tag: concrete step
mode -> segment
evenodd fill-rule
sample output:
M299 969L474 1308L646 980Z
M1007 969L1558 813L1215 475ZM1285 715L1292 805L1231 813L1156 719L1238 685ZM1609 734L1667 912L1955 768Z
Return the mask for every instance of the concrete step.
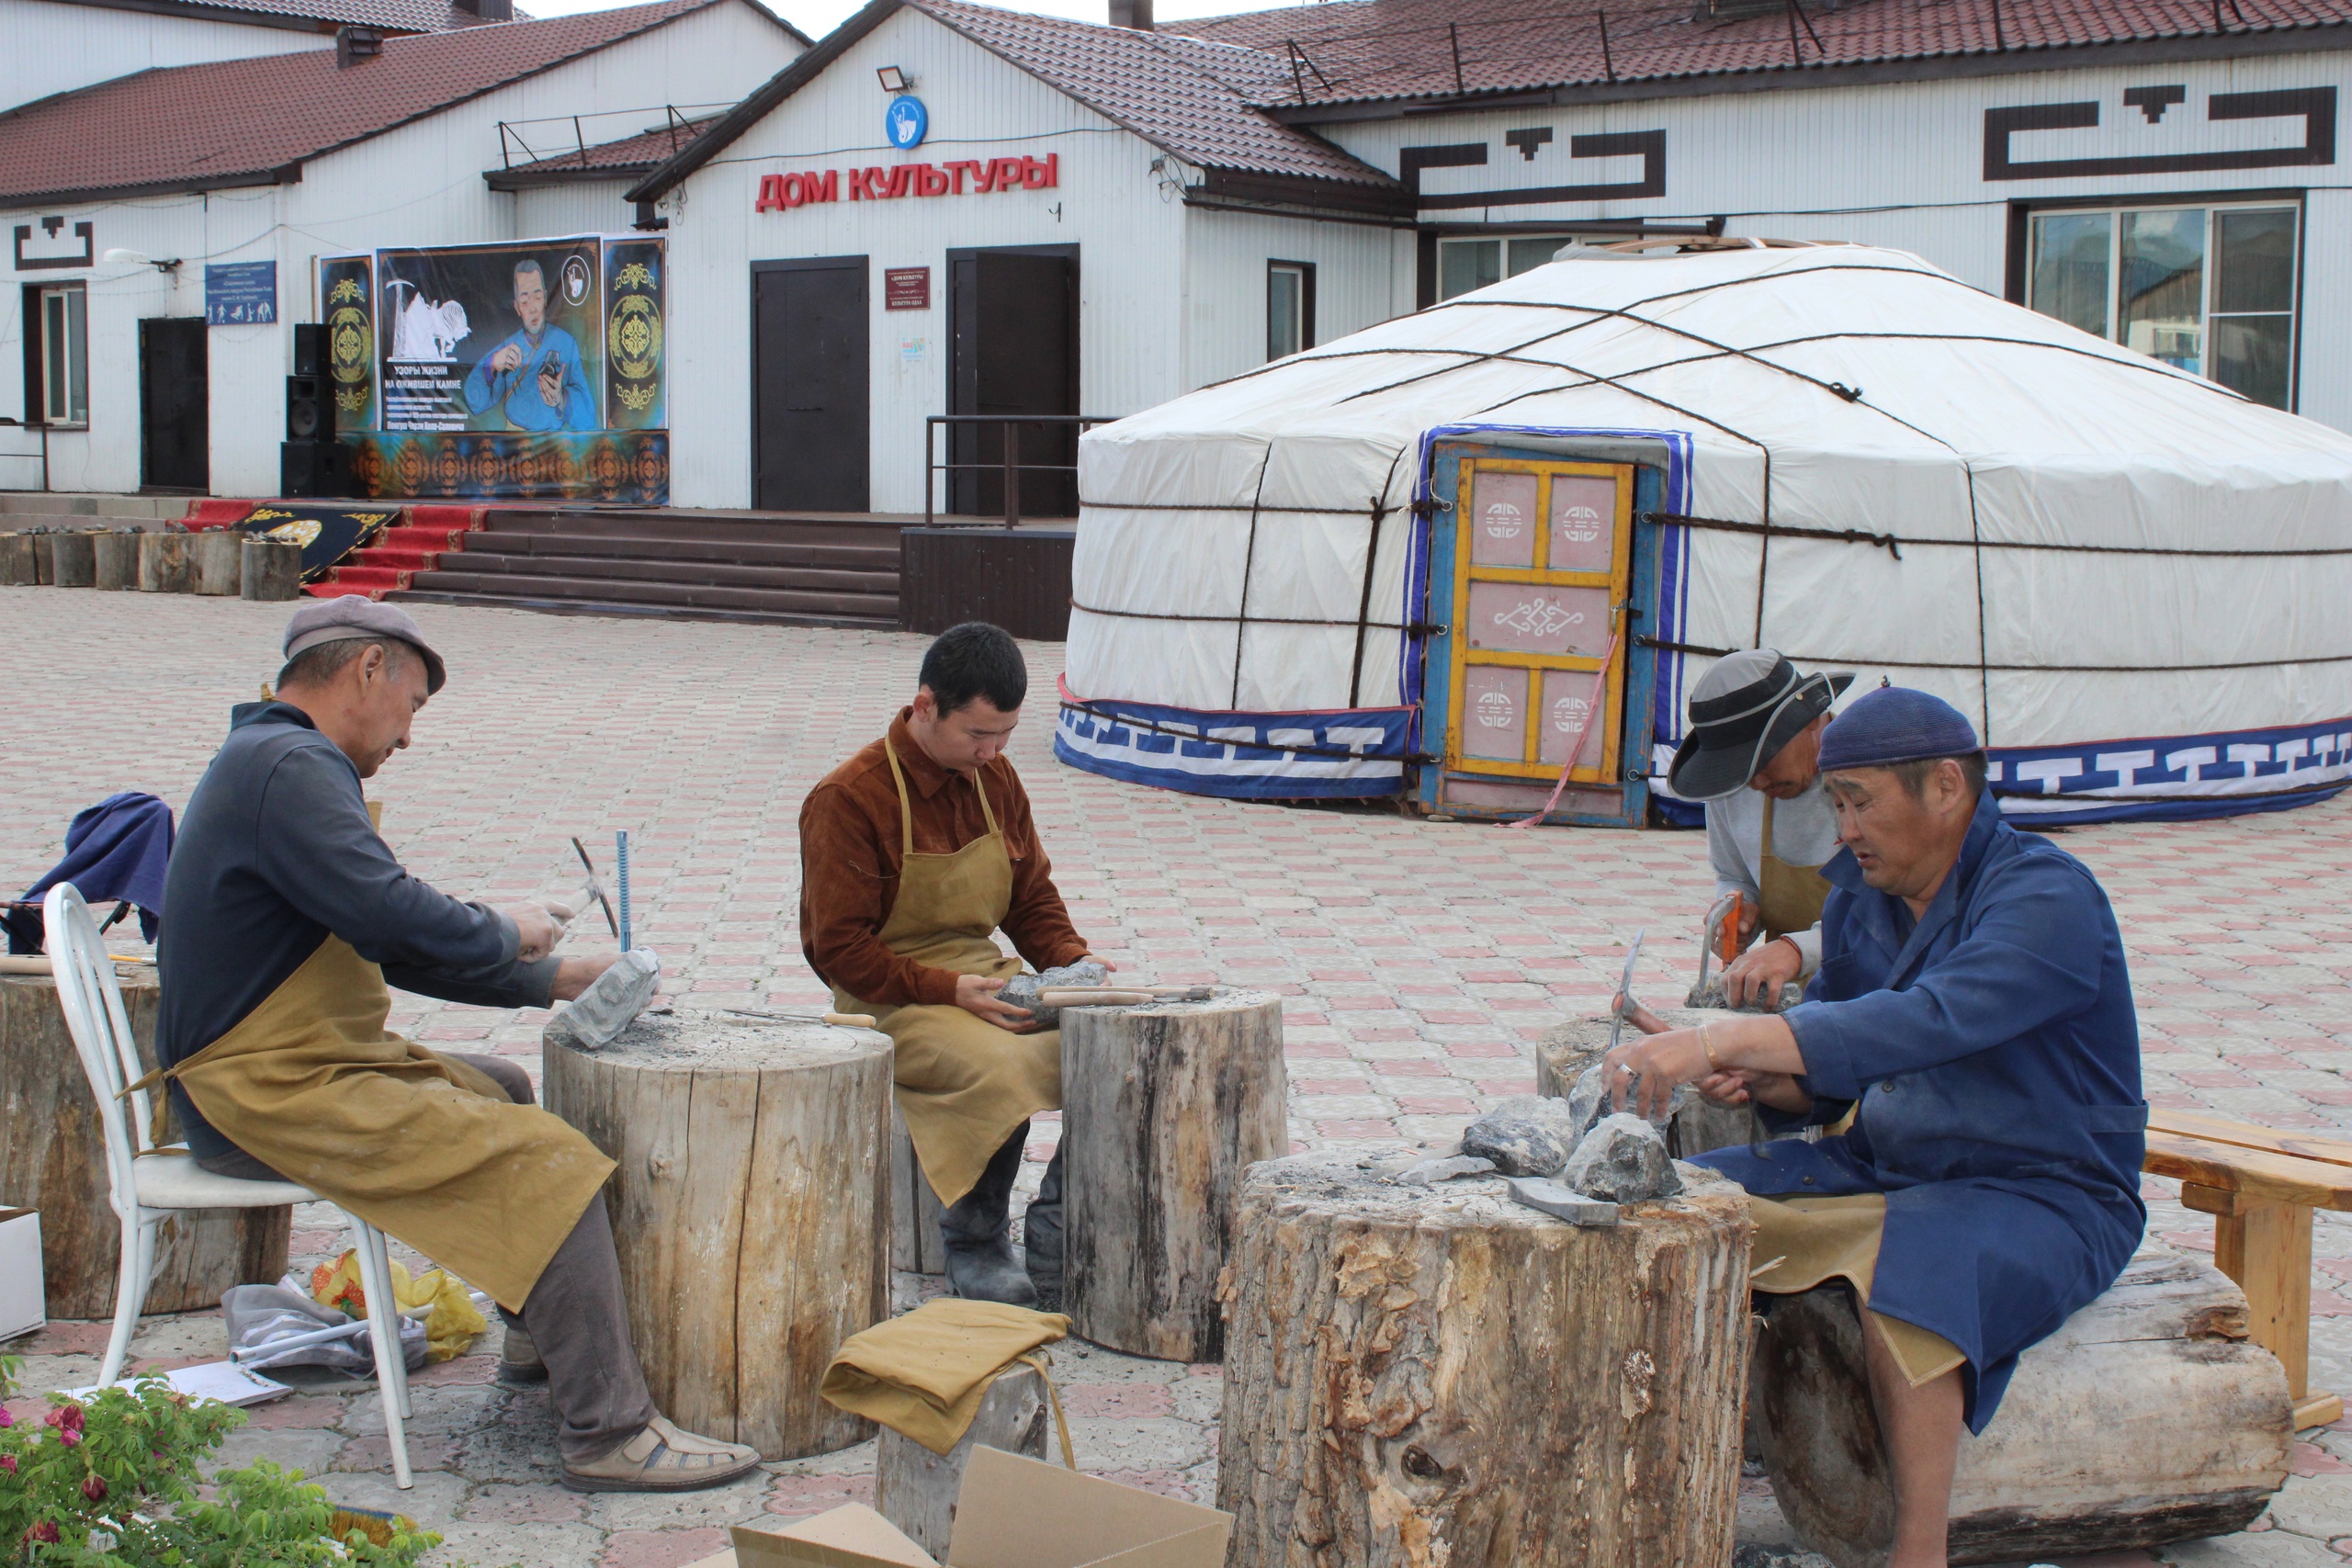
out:
M495 573L516 581L519 592L536 578L587 579L802 590L895 598L900 579L895 570L863 570L791 564L743 563L666 556L613 557L504 553L494 547L479 547L471 538L462 552L445 552L437 564L441 570L483 574ZM373 550L357 552L362 558L373 558Z
M186 514L194 498L184 495L136 495L42 491L0 491L0 513L29 513L38 514L157 521L177 520Z
M492 593L458 591L435 587L413 587L389 592L383 597L391 601L519 609L552 614L736 622L756 624L854 627L892 630L899 629L895 609L886 616L765 609L741 609L703 604L682 605L582 598L549 598L503 592ZM443 573L419 574L439 578Z
M650 581L623 575L604 577L524 575L467 570L469 551L445 558L443 569L415 573L404 592L409 595L464 595L450 602L528 600L562 604L614 604L642 607L760 613L843 624L897 626L897 594L718 583Z
M627 560L697 561L748 565L793 566L878 572L896 578L900 561L895 528L888 541L842 544L822 540L733 537L680 538L628 534L526 531L488 527L468 535L464 547L470 553L521 558L542 556L578 558L595 557Z

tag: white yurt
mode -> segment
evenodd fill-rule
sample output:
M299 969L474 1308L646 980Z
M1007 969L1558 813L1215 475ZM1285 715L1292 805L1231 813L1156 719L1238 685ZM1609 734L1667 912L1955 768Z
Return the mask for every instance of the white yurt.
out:
M1652 809L1691 819L1663 790L1689 684L1724 651L1770 645L1799 665L1933 691L1968 714L1986 741L2006 811L2056 821L2220 814L2309 803L2352 780L2352 439L1976 289L1908 254L1865 246L1742 243L1710 249L1568 246L1553 264L1090 432L1080 445L1081 503L1057 754L1079 768L1180 790L1257 798L1405 795L1450 815L1642 824ZM2236 354L2222 321L2209 353Z

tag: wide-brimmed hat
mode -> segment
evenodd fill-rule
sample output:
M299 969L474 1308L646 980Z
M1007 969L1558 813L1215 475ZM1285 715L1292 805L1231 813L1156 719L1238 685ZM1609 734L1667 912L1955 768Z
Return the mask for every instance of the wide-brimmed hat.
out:
M1761 649L1734 652L1715 663L1692 688L1689 702L1690 730L1677 750L1668 772L1668 783L1678 796L1701 800L1728 795L1740 788L1799 733L1826 711L1855 678L1851 671L1818 671L1803 675L1777 650Z

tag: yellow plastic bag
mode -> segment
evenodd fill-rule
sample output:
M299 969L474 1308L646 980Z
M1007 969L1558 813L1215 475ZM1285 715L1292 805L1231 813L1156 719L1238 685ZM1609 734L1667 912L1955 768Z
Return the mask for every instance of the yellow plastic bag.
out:
M444 1270L435 1268L413 1281L402 1264L391 1259L390 1266L395 1300L401 1310L411 1313L430 1303L431 1310L425 1320L429 1361L445 1361L463 1355L489 1325L462 1285ZM367 1305L355 1251L347 1249L340 1258L313 1270L311 1293L321 1304L340 1309L355 1318L366 1315Z

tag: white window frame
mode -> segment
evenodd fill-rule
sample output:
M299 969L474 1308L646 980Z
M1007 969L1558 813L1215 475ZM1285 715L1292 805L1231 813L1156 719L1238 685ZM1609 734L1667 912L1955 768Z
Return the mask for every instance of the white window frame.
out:
M1271 258L1267 265L1267 357L1269 362L1313 347L1314 327L1312 317L1315 271L1313 264ZM1292 307L1288 336L1294 347L1276 352L1277 302L1274 282L1278 275L1293 278Z
M2027 307L2034 309L2034 284L2039 273L2040 220L2051 217L2105 216L2109 220L2105 339L2120 343L2121 299L2121 245L2127 215L2176 211L2202 211L2205 215L2199 317L2200 376L2219 380L2210 373L2215 362L2213 328L2215 289L2220 276L2218 240L2220 214L2239 211L2291 211L2295 223L2288 310L2283 312L2221 312L2224 316L2284 313L2289 317L2287 411L2293 412L2299 400L2304 203L2291 196L2238 199L2174 199L2054 204L2028 209L2022 290Z
M26 338L36 349L40 422L54 428L81 429L88 426L87 289L82 283L40 286L31 291L36 317ZM60 344L52 332L52 301L62 304L64 342Z

